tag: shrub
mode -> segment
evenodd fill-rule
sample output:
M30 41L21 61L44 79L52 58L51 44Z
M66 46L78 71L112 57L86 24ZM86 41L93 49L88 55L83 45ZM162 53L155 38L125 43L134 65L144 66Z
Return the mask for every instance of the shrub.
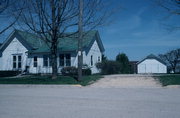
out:
M180 75L176 74L170 74L168 75L163 75L155 77L162 85L162 86L175 85L180 85Z
M96 66L97 68L101 70L101 74L118 74L120 71L120 63L119 63L115 61L105 61L101 63L97 63Z
M77 68L75 67L64 67L64 69L63 67L61 71L62 75L71 76L77 75Z
M75 67L64 67L64 69L63 67L61 71L62 75L71 76L77 76L78 74L78 69ZM82 70L82 74L85 75L91 75L92 73L90 68L83 68Z
M125 53L120 53L122 54L119 53L116 57L116 61L120 63L121 67L120 69L120 73L125 74L131 73L130 72L131 70L130 69L129 60Z
M89 68L85 68L87 69L82 69L82 74L85 75L91 75L92 73L91 69Z
M8 77L15 76L21 73L21 71L0 71L0 77Z

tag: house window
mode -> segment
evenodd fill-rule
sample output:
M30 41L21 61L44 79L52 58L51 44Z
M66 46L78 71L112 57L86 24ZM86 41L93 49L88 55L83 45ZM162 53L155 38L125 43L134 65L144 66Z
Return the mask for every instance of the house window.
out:
M48 57L49 56L45 55L43 57L43 64L46 68L48 65Z
M48 57L48 63L51 68L52 65L52 61L51 57Z
M93 56L91 54L91 66L93 66Z
M60 54L59 59L60 59L59 62L60 66L71 66L71 55L69 54Z
M16 67L16 56L13 56L13 69L17 68Z
M22 59L21 56L18 56L18 68L20 69L22 65L21 62Z
M60 62L59 60L60 66L64 66L64 54L60 54Z
M22 56L20 55L13 55L13 69L21 69L22 67Z
M52 61L49 55L44 55L43 58L43 65L44 67L48 67L52 66Z
M66 66L71 66L71 61L70 54L66 54Z
M100 62L100 56L98 56L98 62Z
M38 63L37 65L37 56L34 56L34 65L33 63L34 67L37 67Z

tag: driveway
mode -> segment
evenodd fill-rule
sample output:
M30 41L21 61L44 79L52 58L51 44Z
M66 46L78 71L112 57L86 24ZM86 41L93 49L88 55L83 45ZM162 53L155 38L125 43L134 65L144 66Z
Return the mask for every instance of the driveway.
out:
M180 106L180 99L179 88L159 88L155 87L143 88L139 87L135 88L126 87L128 88L98 87L82 87L72 86L50 85L0 85L0 118L180 118L180 111L179 113Z
M105 88L154 88L161 87L160 83L153 78L152 75L147 75L133 74L127 75L129 74L125 75L127 74L124 74L120 75L108 75L104 76L104 78L89 86L92 87L96 87L100 88L98 87Z

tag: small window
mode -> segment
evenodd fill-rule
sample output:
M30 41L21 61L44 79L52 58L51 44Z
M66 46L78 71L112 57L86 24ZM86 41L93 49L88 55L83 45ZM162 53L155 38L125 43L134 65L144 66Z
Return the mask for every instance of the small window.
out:
M71 66L71 58L70 54L66 54L66 66Z
M13 61L16 61L16 56L13 56Z
M43 58L44 61L43 62L44 67L48 67L52 66L52 60L49 55L44 55Z
M48 65L48 57L49 56L45 55L43 57L43 66L47 67Z
M60 66L64 66L64 54L60 54L60 58L59 56L60 59L59 64L60 62Z
M91 54L91 66L93 66L93 56Z
M62 67L67 66L71 66L71 55L69 54L60 54L59 57L59 62L60 66L64 66Z
M13 68L16 68L16 56L13 56Z
M47 58L49 59L48 61L49 63L50 68L52 65L52 58L51 57Z
M18 67L20 70L22 63L21 65L22 57L20 56L18 56Z
M34 67L37 67L37 56L35 56L34 59Z
M100 56L98 56L98 62L100 62Z
M13 69L21 69L22 67L22 56L20 55L13 55Z
M21 56L18 56L18 61L22 62L21 61Z

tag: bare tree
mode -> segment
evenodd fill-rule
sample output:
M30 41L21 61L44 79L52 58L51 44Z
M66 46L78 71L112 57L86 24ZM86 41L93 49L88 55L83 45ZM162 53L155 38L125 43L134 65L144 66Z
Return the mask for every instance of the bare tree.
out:
M168 64L174 73L176 72L177 64L179 63L180 57L180 49L175 49L177 50L173 50L169 52L168 52L165 54L163 54L159 55L160 58Z
M169 13L177 15L180 15L180 0L157 0L157 4L167 10Z
M167 11L168 17L175 17L175 19L179 20L180 16L180 0L155 0L156 4L162 8ZM171 29L175 30L173 29L180 30L180 24L175 24L175 26L173 25L165 25L172 28Z
M0 35L1 34L7 30L11 27L16 23L18 19L21 14L22 10L23 9L19 7L19 8L15 10L16 9L13 9L14 4L18 3L16 2L18 1L10 0L12 1L6 0L1 0L0 3L0 20L9 19L11 19L9 23L8 20L4 20L7 21L2 23L7 25L1 25L0 31ZM17 17L12 17L14 13L18 14Z
M20 17L20 22L24 24L25 24L25 28L27 28L32 32L36 33L41 39L45 41L50 50L50 53L52 61L52 77L53 79L57 78L57 52L59 41L63 38L68 36L72 36L74 33L78 33L79 31L79 37L75 37L81 39L82 39L85 34L82 33L82 28L87 31L105 23L104 21L107 21L107 17L111 14L109 11L113 12L113 10L108 10L108 8L105 8L104 5L101 0L83 0L84 4L83 6L82 4L83 9L83 13L81 15L81 19L79 14L81 13L79 9L80 7L77 0L23 0L21 1L25 1L24 8L24 9L21 16ZM68 33L68 35L67 36L66 32L71 30L74 29L72 33ZM79 42L80 46L79 50L82 50L82 42ZM80 23L81 21L81 29L77 28ZM82 69L82 64L83 62L81 60L81 67ZM81 74L82 76L82 71Z
M6 9L7 9L9 2L9 0L1 0L0 3L0 13L1 13Z
M78 10L77 3L73 0L23 0L21 1L25 1L24 8L24 9L21 16L19 21L23 27L24 25L24 29L27 29L34 33L36 33L41 39L45 41L46 45L49 47L51 60L52 64L52 79L56 79L57 77L57 53L59 40L64 37L65 37L65 31L66 31L71 27L77 26L77 22Z

